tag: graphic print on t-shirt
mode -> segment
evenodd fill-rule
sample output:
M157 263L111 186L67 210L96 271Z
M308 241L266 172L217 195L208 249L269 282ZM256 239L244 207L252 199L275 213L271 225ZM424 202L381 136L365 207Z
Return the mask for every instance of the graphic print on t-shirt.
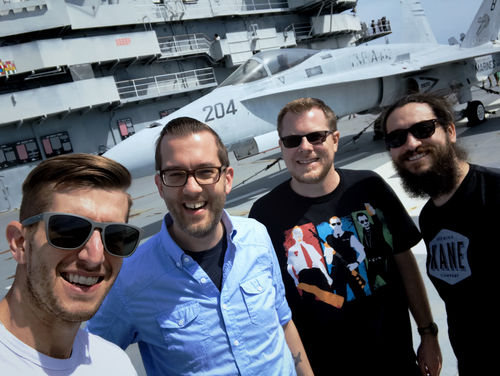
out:
M356 211L346 216L340 217L334 215L315 225L311 222L285 230L285 236L284 247L287 259L287 271L294 281L301 296L305 292L313 294L317 299L341 309L343 302L370 295L373 290L385 285L385 274L387 270L387 256L392 250L392 238L385 225L382 221L383 215L369 204L365 204L365 210Z
M458 283L471 275L471 270L468 261L468 253L469 239L461 234L447 229L442 229L429 243L428 265L427 266L429 274L451 285Z

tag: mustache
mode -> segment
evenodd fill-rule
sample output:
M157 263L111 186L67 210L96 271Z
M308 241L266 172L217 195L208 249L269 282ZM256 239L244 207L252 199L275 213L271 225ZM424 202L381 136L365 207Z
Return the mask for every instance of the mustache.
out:
M398 158L402 161L410 158L415 155L417 155L423 153L435 153L435 148L431 146L424 146L420 145L413 150L408 150Z

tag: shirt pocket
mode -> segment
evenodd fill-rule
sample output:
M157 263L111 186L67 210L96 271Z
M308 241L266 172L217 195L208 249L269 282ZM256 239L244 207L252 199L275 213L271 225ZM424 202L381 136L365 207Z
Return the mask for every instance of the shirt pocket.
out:
M271 277L268 273L265 273L246 281L242 282L240 286L249 317L252 323L256 325L263 326L275 327L278 320L275 305L275 292Z
M207 330L200 316L200 307L198 302L190 302L177 306L175 310L163 313L157 316L156 320L160 327L166 345L167 351L165 355L167 363L173 362L175 369L180 371L185 370L187 373L204 369L207 361L207 340L208 342Z

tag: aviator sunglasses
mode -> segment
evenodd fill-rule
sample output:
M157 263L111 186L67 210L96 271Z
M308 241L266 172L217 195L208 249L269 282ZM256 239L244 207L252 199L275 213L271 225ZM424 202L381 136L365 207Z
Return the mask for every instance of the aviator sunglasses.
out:
M119 257L128 257L134 252L139 243L142 232L141 228L126 223L104 222L97 222L85 217L73 214L52 212L46 212L27 218L21 222L23 226L28 226L43 220L45 224L46 235L48 243L53 247L65 250L75 250L84 246L91 237L93 232L96 228L101 230L101 238L105 249L109 254Z
M303 135L295 135L285 136L280 138L282 142L284 147L289 148L293 148L298 147L301 143L304 136L310 144L315 145L321 144L325 141L327 136L333 133L333 131L317 131L313 132Z
M406 129L399 129L389 133L385 137L385 143L388 148L397 148L405 144L407 140L408 133L411 133L415 138L420 139L425 139L430 137L434 134L435 130L436 123L438 123L438 119L432 119L419 122L414 124Z

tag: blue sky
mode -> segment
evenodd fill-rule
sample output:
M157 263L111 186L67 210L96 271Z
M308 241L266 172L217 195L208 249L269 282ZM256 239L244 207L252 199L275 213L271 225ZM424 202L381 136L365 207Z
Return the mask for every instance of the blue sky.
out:
M458 40L461 32L466 33L474 16L483 0L420 0L436 38L439 43L446 44L450 36L454 36ZM373 19L377 19L386 16L391 22L393 34L389 36L389 43L400 43L397 33L400 27L399 21L400 15L400 0L358 0L357 13L361 20L368 23Z

